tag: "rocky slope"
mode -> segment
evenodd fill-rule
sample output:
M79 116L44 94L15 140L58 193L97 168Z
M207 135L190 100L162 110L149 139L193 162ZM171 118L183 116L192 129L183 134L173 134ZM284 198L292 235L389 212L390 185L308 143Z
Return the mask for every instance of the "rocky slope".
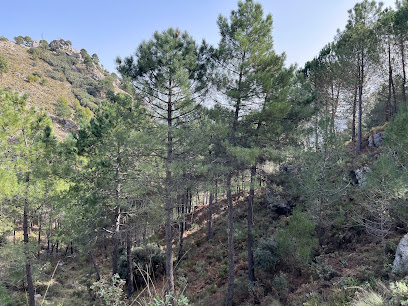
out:
M35 41L28 46L20 45L10 41L0 41L0 56L6 59L8 66L8 72L4 73L0 85L0 89L10 89L15 92L29 95L28 103L48 112L53 120L56 133L59 138L63 138L69 130L76 127L74 120L74 101L78 100L81 106L93 110L104 100L108 91L120 92L120 79L114 74L109 73L99 63L95 55L91 58L83 48L80 52L73 48L71 42L62 39L53 41L48 44L41 44ZM55 109L57 101L60 97L65 97L72 110L71 120L63 121L56 117Z

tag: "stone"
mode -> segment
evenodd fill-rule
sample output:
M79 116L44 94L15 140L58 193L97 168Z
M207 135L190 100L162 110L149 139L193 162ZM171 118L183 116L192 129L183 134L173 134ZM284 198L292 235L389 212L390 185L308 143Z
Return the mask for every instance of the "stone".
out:
M41 294L36 294L35 293L34 298L41 298L42 297Z
M381 146L382 143L385 137L385 131L377 131L373 130L372 132L372 136L371 134L368 140L369 142L368 146L369 145L371 147L377 147Z
M41 46L39 42L40 41L34 40L33 39L32 46L34 48L36 48Z
M370 172L370 168L368 167L364 167L354 170L350 171L350 175L353 185L357 185L361 187L365 186L366 182L366 178L364 174Z
M393 264L392 272L396 274L405 274L408 270L408 234L406 234L400 241L397 248L395 258Z

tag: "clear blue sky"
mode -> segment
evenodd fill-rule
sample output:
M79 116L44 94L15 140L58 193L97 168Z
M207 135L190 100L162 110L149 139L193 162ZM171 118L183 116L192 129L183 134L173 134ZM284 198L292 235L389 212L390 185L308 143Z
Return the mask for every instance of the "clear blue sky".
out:
M171 27L178 27L182 30L186 30L198 41L204 39L216 46L219 39L219 34L216 21L219 14L229 16L231 10L237 7L237 0L146 0L69 0L65 1L51 0L7 0L2 2L2 15L0 19L0 34L10 39L18 35L29 36L39 41L42 36L48 41L62 37L73 42L73 46L78 49L85 48L90 54L97 53L102 64L111 72L116 72L114 61L117 56L125 57L133 53L141 41L150 39L155 30L161 31ZM271 13L274 21L273 33L276 52L287 52L287 64L297 63L302 66L305 62L313 58L325 44L331 41L336 33L337 28L344 29L348 15L347 10L353 7L357 0L257 0L263 5L265 13ZM384 0L385 6L394 6L394 0Z

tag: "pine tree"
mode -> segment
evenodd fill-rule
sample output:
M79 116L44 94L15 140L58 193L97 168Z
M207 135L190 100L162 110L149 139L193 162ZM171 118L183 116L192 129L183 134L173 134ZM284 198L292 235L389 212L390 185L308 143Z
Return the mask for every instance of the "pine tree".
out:
M0 91L0 107L2 114L1 118L3 126L0 145L5 147L6 150L2 150L2 158L6 161L6 165L12 163L17 171L13 176L16 189L12 193L22 202L19 206L23 208L23 229L25 262L26 278L28 289L30 306L35 305L34 296L34 289L32 275L31 255L28 247L29 241L29 236L28 229L30 214L34 200L38 196L40 183L38 179L41 167L38 164L43 162L43 154L45 145L42 138L42 134L46 132L46 128L50 130L51 120L46 115L36 112L34 108L27 109L27 95L20 97L19 95ZM2 191L2 196L6 193Z
M160 122L165 122L166 135L165 148L165 153L161 155L165 161L165 183L166 189L165 193L166 229L166 270L168 290L174 292L174 283L172 253L172 217L175 199L172 190L173 186L174 144L174 136L177 129L190 119L196 107L196 103L202 98L206 90L206 65L208 61L205 44L199 49L194 41L187 32L180 33L178 29L171 28L161 33L155 32L151 40L142 43L136 51L135 56L117 60L119 72L125 77L130 77L137 91L151 108L152 115Z
M234 223L231 182L237 163L237 155L241 154L239 135L240 118L252 107L259 103L257 96L256 64L263 57L273 53L271 49L272 43L271 31L272 27L272 18L270 14L264 17L262 6L251 0L239 2L237 11L232 11L229 20L221 15L218 20L221 37L216 59L219 66L219 72L218 87L230 102L234 113L230 127L228 139L227 159L228 171L226 178L226 182L228 205L228 251L229 269L228 280L227 305L232 305L233 301L234 281L234 245L233 241L234 229ZM250 276L253 281L254 276Z

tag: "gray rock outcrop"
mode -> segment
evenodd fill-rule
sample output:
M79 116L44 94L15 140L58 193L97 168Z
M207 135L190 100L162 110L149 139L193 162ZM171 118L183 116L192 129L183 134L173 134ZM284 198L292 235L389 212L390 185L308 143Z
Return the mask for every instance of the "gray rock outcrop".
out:
M392 272L396 274L405 274L408 270L408 234L406 234L400 241L397 248L395 258L393 264Z
M368 139L369 143L368 145L371 147L379 147L382 143L385 137L385 131L378 131L378 132L374 130Z

